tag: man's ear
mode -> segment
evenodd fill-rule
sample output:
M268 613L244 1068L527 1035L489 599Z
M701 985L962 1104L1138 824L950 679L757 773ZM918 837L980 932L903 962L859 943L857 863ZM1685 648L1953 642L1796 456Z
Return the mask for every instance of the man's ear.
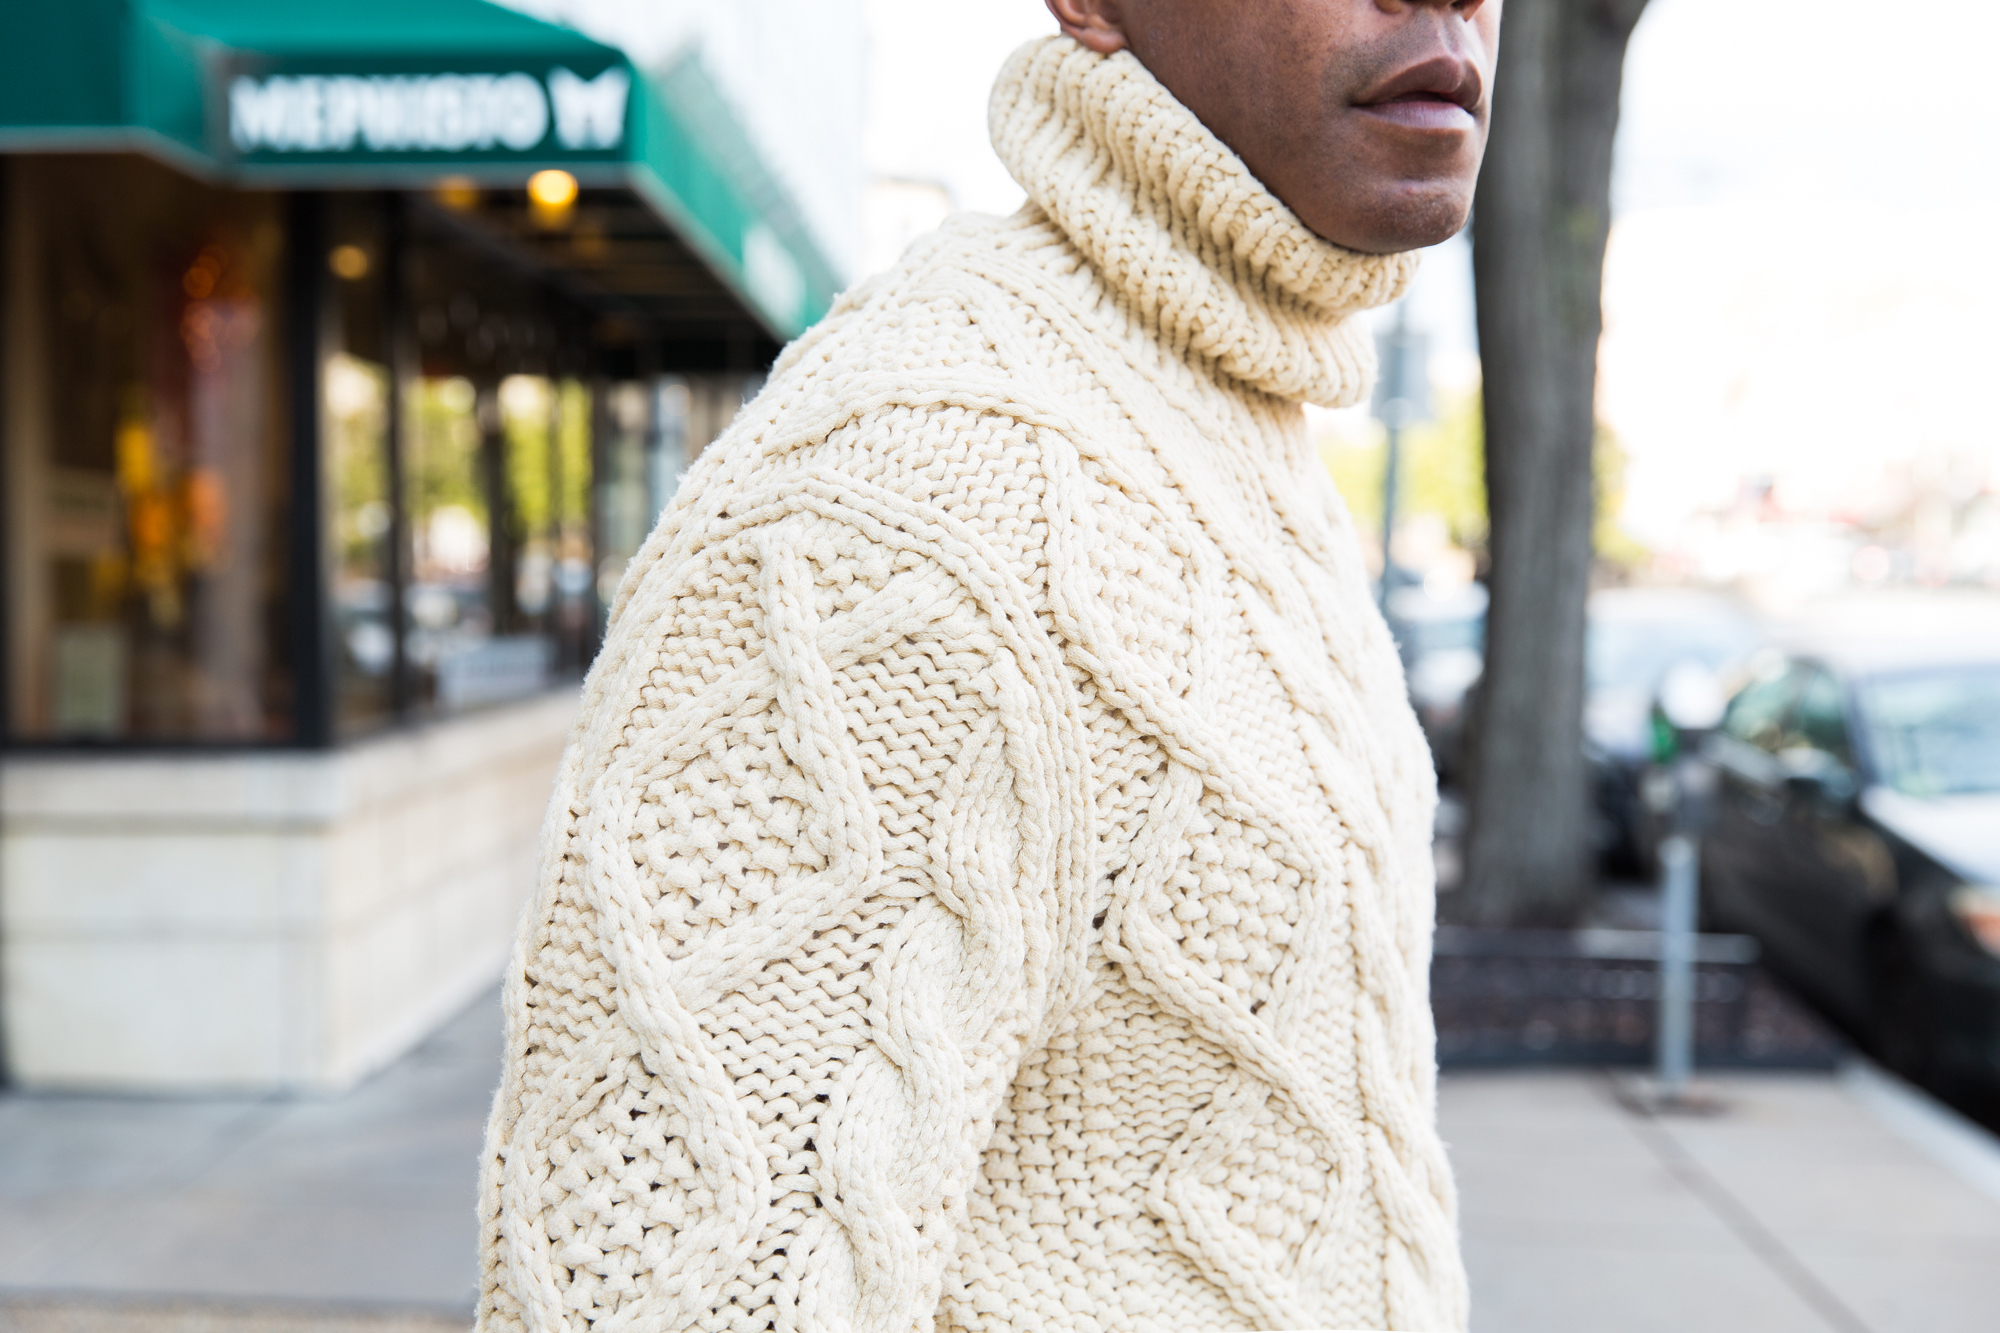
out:
M1124 48L1127 44L1123 27L1123 17L1119 0L1046 0L1047 5L1063 32L1090 50L1107 55Z

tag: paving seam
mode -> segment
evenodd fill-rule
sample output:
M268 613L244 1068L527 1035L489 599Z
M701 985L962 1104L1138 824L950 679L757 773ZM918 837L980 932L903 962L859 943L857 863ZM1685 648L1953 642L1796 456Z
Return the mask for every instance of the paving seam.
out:
M116 1313L161 1310L194 1312L225 1317L239 1317L269 1314L292 1318L445 1320L473 1320L477 1302L421 1302L351 1298L307 1298L149 1290L113 1290L74 1286L46 1287L9 1285L0 1287L0 1314L26 1307L77 1307Z
M1656 1115L1635 1110L1617 1095L1616 1076L1610 1071L1601 1071L1604 1089L1609 1099L1629 1116L1636 1133L1673 1177L1689 1190L1836 1333L1874 1333L1870 1326L1807 1268L1728 1188L1700 1165Z

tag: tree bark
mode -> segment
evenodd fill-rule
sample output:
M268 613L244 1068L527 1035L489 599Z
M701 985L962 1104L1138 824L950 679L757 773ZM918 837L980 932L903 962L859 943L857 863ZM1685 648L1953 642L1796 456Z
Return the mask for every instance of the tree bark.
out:
M1484 673L1471 725L1467 772L1471 789L1463 912L1471 921L1516 925L1570 924L1588 904L1592 881L1589 799L1583 740L1585 602L1592 554L1594 404L1603 257L1609 228L1611 167L1625 50L1646 0L1508 0L1498 63L1491 136L1474 206L1473 249L1484 386L1491 592Z

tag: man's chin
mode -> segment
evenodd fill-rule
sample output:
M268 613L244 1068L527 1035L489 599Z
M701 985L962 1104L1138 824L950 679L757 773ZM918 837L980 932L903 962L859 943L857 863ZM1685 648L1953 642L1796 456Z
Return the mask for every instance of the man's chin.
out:
M1344 212L1340 217L1302 219L1322 238L1355 252L1367 254L1391 254L1432 247L1451 239L1464 229L1469 217L1469 196L1454 187L1448 191L1426 192L1413 196L1405 190L1391 191L1371 207Z

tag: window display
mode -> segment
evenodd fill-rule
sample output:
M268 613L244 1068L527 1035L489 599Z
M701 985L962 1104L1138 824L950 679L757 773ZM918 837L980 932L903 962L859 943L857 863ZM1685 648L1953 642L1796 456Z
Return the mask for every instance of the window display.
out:
M276 196L216 192L139 158L49 158L11 163L6 378L9 399L9 730L16 737L68 741L265 742L289 739L295 702L285 623L288 584L282 518L288 492L279 278L285 236Z
M593 315L567 290L465 225L479 189L463 184L423 194L217 191L141 158L48 156L8 162L4 368L7 505L7 739L21 745L321 745L522 699L580 677L594 652L620 578L692 459L725 427L760 381L750 370L659 371L669 345L641 346L631 325Z

